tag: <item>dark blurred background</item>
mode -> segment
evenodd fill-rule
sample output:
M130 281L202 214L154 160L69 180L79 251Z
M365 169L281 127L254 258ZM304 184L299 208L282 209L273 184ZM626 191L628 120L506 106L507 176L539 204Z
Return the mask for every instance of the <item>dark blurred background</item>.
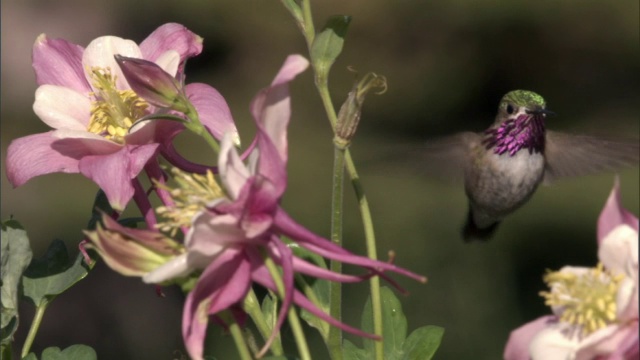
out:
M558 116L548 119L550 129L638 138L640 93L639 5L637 1L608 2L587 0L563 1L398 1L332 0L312 3L317 29L330 14L353 15L343 54L333 68L330 84L337 108L344 99L354 78L346 66L353 66L362 74L372 70L387 77L389 89L384 96L368 96L359 130L351 149L355 159L364 161L360 171L372 207L380 255L395 249L398 264L429 277L428 285L398 279L412 294L401 298L411 330L430 323L447 329L437 359L499 359L510 330L548 312L537 292L545 288L541 279L546 269L556 269L566 264L590 266L596 265L596 220L614 182L613 173L565 180L539 190L530 203L506 220L490 243L463 244L458 233L467 211L462 185L444 183L421 176L418 162L400 159L406 166L379 165L370 159L386 158L386 150L462 130L482 130L492 122L499 99L508 91L521 88L541 93ZM86 46L94 37L109 34L140 41L164 22L180 22L204 38L204 52L187 64L188 82L207 82L225 95L246 145L255 133L248 109L254 93L269 83L288 53L306 53L304 42L290 16L277 1L249 0L159 2L155 1L2 0L2 160L11 139L49 130L31 111L36 84L31 67L31 46L40 32ZM100 263L88 278L52 302L32 349L39 353L46 347L84 343L95 347L101 359L177 359L183 351L180 332L182 296L174 289L167 289L167 298L157 298L153 288L134 278L123 278ZM289 186L283 205L302 224L323 235L329 235L332 149L331 133L309 71L292 83L293 115L289 135ZM74 257L97 187L80 175L50 175L36 178L17 190L8 185L2 164L2 220L12 215L28 229L35 256L40 256L53 238L65 239ZM366 251L354 195L347 187L346 206L345 247L360 254ZM345 286L344 321L359 325L361 309L369 290L366 284ZM638 168L620 172L623 204L638 214ZM204 145L182 134L177 145L184 154L204 163L214 162ZM217 337L213 350L218 359L237 358L230 338ZM33 314L31 305L24 303L17 343L20 347ZM327 357L323 346L315 341L313 353L320 359Z

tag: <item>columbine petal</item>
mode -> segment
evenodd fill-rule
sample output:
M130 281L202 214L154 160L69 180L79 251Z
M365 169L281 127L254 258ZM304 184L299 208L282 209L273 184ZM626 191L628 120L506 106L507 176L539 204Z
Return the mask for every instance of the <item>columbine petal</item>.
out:
M620 225L607 234L599 245L598 257L604 266L616 274L626 274L630 275L633 268L637 271L638 267L638 232L629 226L625 225Z
M151 283L155 284L162 283L169 280L186 276L194 270L188 263L188 255L186 253L175 257L152 271L145 274L142 278L145 283Z
M187 111L181 101L180 83L169 73L157 64L147 60L127 57L120 55L115 55L115 59L132 90L138 95L153 105L163 108L170 108L176 110ZM177 52L173 52L176 56L177 60Z
M181 24L173 23L168 23L159 27L146 38L140 45L140 49L144 58L155 62L159 58L167 51L174 50L179 53L181 66L183 66L186 59L197 55L202 51L202 38L189 30Z
M536 335L539 332L553 322L555 318L554 316L543 316L520 327L511 332L503 354L504 360L530 360L529 349L532 340Z
M291 55L286 60L270 87L261 90L251 103L251 110L259 130L258 137L258 146L260 150L259 173L269 179L277 187L277 192L281 195L286 187L286 175L285 168L287 161L287 128L291 113L288 83L307 68L309 63L305 58L299 55Z
M223 184L232 199L236 199L239 195L242 188L251 174L240 158L233 144L233 133L226 133L223 138L219 155L218 168Z
M530 354L532 359L561 360L571 359L573 355L579 347L579 340L575 337L571 337L566 336L564 331L568 330L557 324L555 325L544 328L535 335L530 344Z
M228 132L235 134L234 140L239 138L230 110L225 100L218 91L209 85L198 83L192 83L185 86L185 92L188 98L197 110L200 121L205 127L216 139L221 140L224 134ZM238 145L238 141L234 141L234 145Z
M43 85L47 84L67 87L82 93L90 91L90 86L86 79L82 63L82 56L84 49L80 46L66 41L62 39L49 39L45 34L41 34L36 40L33 47L33 60L32 65L36 74L36 81L39 85Z
M88 124L91 105L91 100L86 96L70 88L53 85L43 85L36 90L35 97L35 101L33 105L33 110L44 123L55 129L66 129L82 131L86 132Z
M209 315L217 313L228 308L243 299L249 290L250 283L250 265L242 253L233 249L229 249L214 260L204 271L195 287L188 296L184 306L182 328L182 332L186 347L191 357L196 360L202 359L203 353L203 344Z
M119 151L112 154L86 156L81 159L79 165L80 172L85 176L91 179L100 186L105 193L112 207L116 210L123 210L128 201L132 198L134 191L131 181L142 169L148 160L155 154L158 144L149 144L151 145L136 146L126 145Z
M132 58L142 58L141 52L138 46L135 42L112 36L104 36L93 40L87 47L83 55L82 63L85 68L86 78L91 79L91 67L99 67L103 69L110 69L112 74L116 76L117 89L128 89L129 86L121 70L115 60L114 55L118 54Z
M618 225L625 224L633 228L637 233L639 230L638 218L633 215L633 214L622 207L620 199L620 191L618 178L616 178L614 186L598 220L598 243L601 243L606 236Z
M112 269L126 276L141 276L157 268L181 252L181 245L155 231L132 229L123 227L110 217L103 215L104 228L100 223L95 231L85 232L91 242L87 244L85 248L94 248Z
M7 172L7 176L11 184L16 187L22 185L32 178L41 175L58 172L71 173L75 173L79 172L78 165L78 159L56 151L52 151L52 144L60 140L52 135L52 131L47 133L37 134L24 137L13 140L8 147L6 160Z
M321 256L346 263L367 267L379 271L392 271L406 276L422 282L427 281L424 277L394 265L355 255L341 247L311 232L291 219L282 209L278 209L274 217L274 226L277 231L290 238L295 239L299 245Z

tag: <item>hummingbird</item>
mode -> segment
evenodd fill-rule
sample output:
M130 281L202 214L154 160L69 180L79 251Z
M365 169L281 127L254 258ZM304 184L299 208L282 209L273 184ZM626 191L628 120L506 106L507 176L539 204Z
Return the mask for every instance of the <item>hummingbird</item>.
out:
M547 130L544 121L554 113L546 108L546 103L542 96L534 92L525 90L516 90L507 93L500 101L495 121L489 128L480 133L464 132L427 144L427 149L421 153L429 165L434 165L440 173L463 170L464 186L469 204L467 219L462 231L462 237L467 242L475 240L488 240L503 219L524 205L533 195L541 183L548 183L562 177L579 176L638 164L640 151L638 141L624 141L581 135L573 135Z

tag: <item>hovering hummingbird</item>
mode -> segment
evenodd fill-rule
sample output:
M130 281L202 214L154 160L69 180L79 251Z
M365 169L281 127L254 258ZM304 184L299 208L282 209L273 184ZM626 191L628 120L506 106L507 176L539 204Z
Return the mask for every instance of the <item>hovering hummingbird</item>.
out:
M620 141L588 136L567 134L546 130L545 119L554 113L546 109L545 99L532 91L516 90L508 93L501 99L494 123L486 130L480 133L466 132L454 135L427 145L425 159L441 171L463 169L465 190L469 201L468 217L462 231L464 241L489 240L501 220L527 202L542 182L550 182L560 177L577 176L614 169L638 163L640 150L638 141Z

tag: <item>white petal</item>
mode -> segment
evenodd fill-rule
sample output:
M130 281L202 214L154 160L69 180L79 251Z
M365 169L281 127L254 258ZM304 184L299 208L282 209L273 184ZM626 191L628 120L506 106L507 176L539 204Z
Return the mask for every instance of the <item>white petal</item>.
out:
M180 62L180 55L177 51L173 50L168 50L159 56L155 61L155 63L172 76L175 77L177 73Z
M558 325L556 326L551 326L542 330L535 336L530 345L530 354L532 360L565 360L574 359L575 354L579 346L579 341L568 338L562 332L563 326Z
M118 54L123 56L135 58L142 58L142 54L138 46L135 42L112 36L104 36L93 40L87 47L84 52L82 61L86 76L90 83L93 83L90 72L92 67L99 67L105 69L110 68L113 75L117 76L116 82L118 89L122 90L130 88L120 69L115 60L114 55Z
M234 138L234 134L230 132L225 133L221 142L221 149L219 155L219 171L221 179L225 188L234 201L238 196L242 188L251 174L240 158L235 147L233 142Z
M629 269L638 268L638 234L634 229L627 225L620 225L608 234L601 243L598 253L598 257L605 267L615 274L620 273L626 273L627 276L633 275L625 272Z
M145 283L161 283L165 281L185 276L189 274L193 269L190 268L187 260L187 254L183 254L176 257L159 267L145 275L142 278Z
M33 105L33 110L42 121L54 129L65 129L85 131L86 133L89 121L91 105L91 101L86 94L82 94L69 88L53 85L42 85L36 90L35 97L35 101Z

